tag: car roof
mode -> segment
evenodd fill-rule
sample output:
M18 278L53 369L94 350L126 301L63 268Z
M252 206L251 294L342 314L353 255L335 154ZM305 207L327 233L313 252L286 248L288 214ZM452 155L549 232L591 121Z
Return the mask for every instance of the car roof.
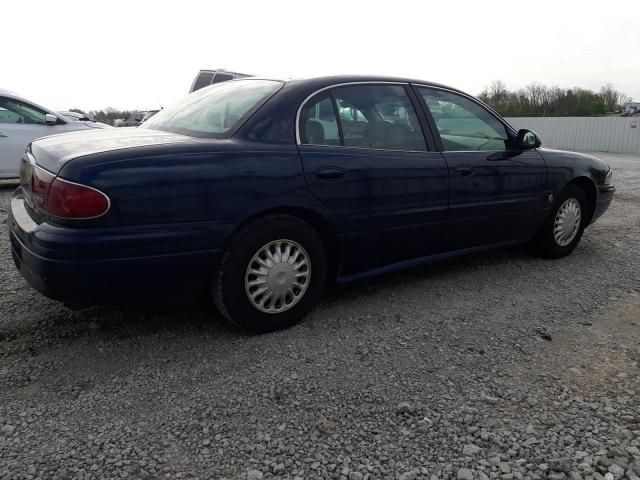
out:
M302 82L315 83L324 82L331 83L370 82L383 82L406 83L416 83L425 84L442 87L446 87L443 85L438 83L412 78L392 76L352 74L353 75L334 75L311 77L293 78L284 81L288 82Z
M268 77L252 77L235 79L232 81L270 80L280 81L288 85L293 85L314 87L321 88L334 85L349 83L365 83L369 82L376 83L411 83L442 88L459 92L465 93L458 89L436 82L412 78L391 76L353 74L355 75L337 75L310 77L292 78L287 79Z
M251 77L234 79L233 82L261 80L281 81L284 85L286 90L305 91L310 94L329 87L352 83L391 83L414 84L445 89L454 92L477 99L474 95L453 87L436 82L404 77L387 76L377 75L333 75L304 78L292 78L286 79L270 77Z
M15 92L5 89L0 89L0 95L5 96L11 97L19 99L23 99L23 97L22 97Z

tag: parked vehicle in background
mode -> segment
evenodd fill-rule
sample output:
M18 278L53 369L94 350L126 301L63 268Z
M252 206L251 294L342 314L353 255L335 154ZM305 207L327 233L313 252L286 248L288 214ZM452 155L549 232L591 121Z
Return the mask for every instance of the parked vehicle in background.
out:
M128 118L121 122L120 122L115 126L119 127L131 127L140 125L144 117L146 112L132 112Z
M540 138L528 129L515 130L489 106L458 90L429 82L395 78L342 76L288 81L249 78L215 85L192 94L148 120L139 128L81 132L36 140L25 153L21 168L21 185L12 198L9 222L13 258L22 275L39 291L56 300L84 304L184 301L208 292L224 317L256 333L283 328L300 321L319 299L327 281L350 282L393 270L485 249L531 241L543 257L558 258L573 252L586 228L605 212L614 194L611 169L603 161L588 155L540 148Z
M78 121L92 122L103 128L111 128L111 126L105 123L95 121L95 119L84 113L77 112L71 111L58 111L58 113L71 120Z
M114 126L119 127L133 127L138 126L147 120L160 111L161 110L148 110L144 111L139 111L131 113L128 118L120 121L116 120L114 123Z
M217 69L215 70L200 70L193 82L189 91L190 93L210 85L220 83L238 78L250 77L251 75L235 72L228 71L223 69Z
M52 111L11 92L0 90L0 178L17 178L19 174L19 166L26 147L30 142L37 138L54 134L80 130L106 128L110 126L92 121L75 120Z
M59 114L72 120L81 121L95 121L95 120L85 113L73 111L58 111Z
M625 104L624 104L622 108L621 116L626 117L631 116L635 116L635 115L640 113L640 102L629 102Z
M141 121L142 124L161 110L148 110L150 111L146 111Z

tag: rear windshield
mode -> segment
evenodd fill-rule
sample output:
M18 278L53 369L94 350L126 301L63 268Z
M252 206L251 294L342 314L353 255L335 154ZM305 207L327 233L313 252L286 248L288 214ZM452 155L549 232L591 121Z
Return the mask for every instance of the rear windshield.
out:
M231 131L273 94L282 87L282 82L267 80L240 80L221 83L196 91L169 107L162 110L143 124L140 128L154 129L198 137L221 138Z

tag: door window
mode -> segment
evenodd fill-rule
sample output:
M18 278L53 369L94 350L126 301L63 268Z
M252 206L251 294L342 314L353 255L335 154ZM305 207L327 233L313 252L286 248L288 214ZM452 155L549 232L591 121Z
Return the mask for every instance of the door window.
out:
M323 93L307 102L301 113L300 134L302 144L341 145L348 147L370 148L391 150L426 151L425 140L414 108L403 86L399 85L359 85L336 88L332 93Z
M424 88L418 88L430 111L440 135L445 151L480 151L503 150L507 149L508 136L506 128L493 114L475 102L461 95L451 92L436 89Z
M335 96L344 138L344 146L396 150L422 151L426 150L425 140L412 104L403 86L397 85L360 85L342 87L335 89Z
M321 94L308 102L302 110L301 123L300 127L301 141L303 144L326 145L341 145L338 125L331 97L329 94Z
M23 124L45 124L45 112L23 102L9 98L0 97L0 123Z

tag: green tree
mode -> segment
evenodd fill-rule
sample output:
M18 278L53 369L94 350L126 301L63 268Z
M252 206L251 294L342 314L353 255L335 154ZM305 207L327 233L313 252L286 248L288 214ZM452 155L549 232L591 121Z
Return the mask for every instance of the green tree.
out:
M610 84L605 85L597 92L577 87L569 89L563 89L557 86L548 86L535 82L517 91L512 91L507 88L504 82L498 80L493 82L480 93L479 98L505 116L596 116L619 110L622 104L631 100L627 95L618 91Z

